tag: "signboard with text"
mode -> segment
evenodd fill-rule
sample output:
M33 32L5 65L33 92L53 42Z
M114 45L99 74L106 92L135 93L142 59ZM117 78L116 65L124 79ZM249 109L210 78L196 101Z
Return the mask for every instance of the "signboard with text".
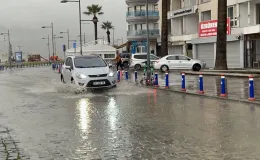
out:
M199 23L199 37L205 37L216 36L217 34L217 24L218 20L210 20L208 21L203 21ZM231 18L227 18L227 35L230 35L231 34L230 19Z

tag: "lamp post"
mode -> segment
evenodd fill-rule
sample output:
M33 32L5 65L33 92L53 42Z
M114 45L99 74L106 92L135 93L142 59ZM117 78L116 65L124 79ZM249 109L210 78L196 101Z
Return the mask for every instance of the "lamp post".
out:
M80 32L80 53L82 56L82 35L81 37L82 33L82 29L81 20L82 22L81 17L81 0L76 1L66 0L62 0L61 3L74 2L80 3L79 4L79 18Z
M84 45L86 42L86 33L83 33L85 34L81 36L84 36ZM77 36L80 37L80 36L81 35Z
M146 0L146 20L147 36L147 75L146 84L150 84L151 75L150 64L150 48L149 35L149 31L148 16L148 0Z
M51 26L42 26L42 28L51 28L52 32L52 44L53 54L53 58L55 54L54 49L54 32L53 34L54 30L53 23L52 21Z
M69 44L70 40L69 30L68 28L66 32L60 32L60 34L61 34L67 33L68 39L68 45L67 43L68 46L67 46L69 50Z
M43 39L47 39L48 41L47 45L48 47L49 56L48 59L50 63L50 47L49 40L49 36L48 34L48 38L41 38Z
M115 45L114 42L114 32L115 28L114 27L112 28L113 32L113 45Z
M56 39L62 39L63 37L62 36L58 37L57 38L54 34L54 38L53 36L55 43L54 47L55 45L55 53L57 56L56 49Z
M0 33L0 35L7 35L8 37L8 51L9 59L10 69L12 64L11 65L12 62L11 58L12 54L11 47L10 37L10 34L9 29L7 33Z

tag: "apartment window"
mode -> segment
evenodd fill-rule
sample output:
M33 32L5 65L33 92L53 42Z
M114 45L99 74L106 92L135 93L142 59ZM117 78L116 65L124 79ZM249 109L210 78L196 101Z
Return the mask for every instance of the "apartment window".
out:
M146 9L145 5L139 5L141 6L137 6L133 7L135 8L135 11L145 11Z
M201 12L201 21L206 21L211 20L211 10L207 11Z
M201 4L202 3L210 2L212 0L201 0Z
M158 4L155 4L154 7L154 11L158 11Z
M237 18L235 17L236 13L236 7L235 6L231 6L227 8L227 17L231 18L230 19L230 26L232 27L236 27L237 25Z
M146 24L135 24L135 30L146 30Z
M159 24L158 23L154 23L154 29L159 29Z

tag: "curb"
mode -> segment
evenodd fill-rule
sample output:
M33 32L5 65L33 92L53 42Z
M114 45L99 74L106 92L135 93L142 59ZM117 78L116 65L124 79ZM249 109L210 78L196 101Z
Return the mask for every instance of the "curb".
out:
M223 74L227 77L236 77L243 78L247 78L252 75L256 78L260 77L260 75L258 74L237 74L233 73L235 74L231 73L233 74L229 73L219 73L221 72L217 73L213 73L201 72L185 72L186 75L200 75L201 73L206 76L221 76L219 75Z
M133 84L139 84L137 85L145 88L154 89L156 89L164 91L177 93L180 94L190 95L200 97L202 97L214 99L219 99L223 100L236 102L240 102L248 104L260 105L260 102L256 101L251 101L240 99L225 97L219 97L214 95L206 94L200 94L189 92L184 92L176 90L171 89L167 89L159 87L156 87L156 88L152 86L146 86L139 83L137 83L129 82Z

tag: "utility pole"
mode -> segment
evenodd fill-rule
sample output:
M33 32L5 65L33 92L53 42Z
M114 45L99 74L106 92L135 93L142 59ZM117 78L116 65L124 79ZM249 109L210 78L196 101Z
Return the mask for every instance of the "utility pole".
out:
M148 84L149 86L151 77L150 62L150 48L149 35L149 31L148 16L148 0L146 0L146 20L147 36L147 75L146 84Z
M114 32L115 28L111 28L113 29L113 46L114 44Z

